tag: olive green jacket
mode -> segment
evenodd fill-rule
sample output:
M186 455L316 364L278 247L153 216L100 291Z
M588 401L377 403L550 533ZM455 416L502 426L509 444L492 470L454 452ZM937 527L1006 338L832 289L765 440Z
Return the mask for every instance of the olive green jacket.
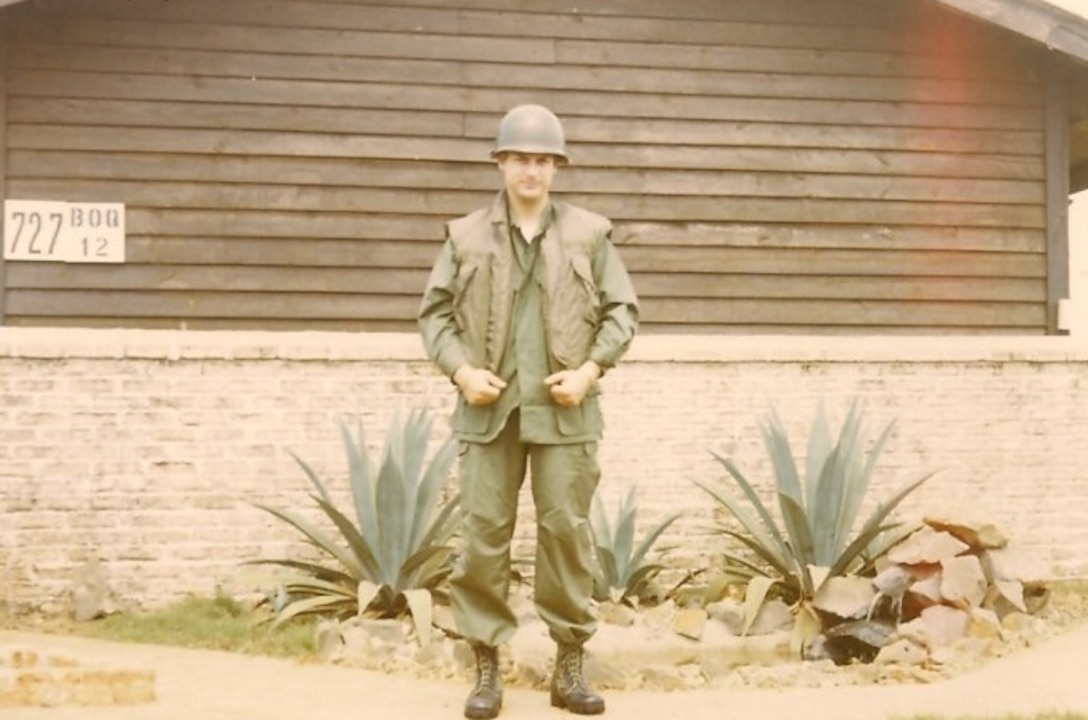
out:
M638 302L630 278L610 238L611 224L606 218L564 202L553 202L540 248L543 293L540 310L544 331L548 372L577 368L590 359L604 370L614 366L628 349L638 327ZM514 323L515 261L504 192L490 206L447 224L447 238L432 271L418 314L423 343L430 357L449 378L464 364L488 369L501 375ZM463 439L483 441L497 432L505 418L488 418L486 431L481 416L501 410L501 402L494 408L470 408L461 398L453 420L454 431ZM586 412L566 413L556 405L550 409L560 424L567 420L561 439L600 437L600 424L595 392L584 403Z

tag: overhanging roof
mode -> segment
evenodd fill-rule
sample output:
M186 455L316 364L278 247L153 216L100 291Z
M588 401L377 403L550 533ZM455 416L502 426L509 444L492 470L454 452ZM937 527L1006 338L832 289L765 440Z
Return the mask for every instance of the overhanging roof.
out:
M940 4L1001 27L1043 44L1047 47L1084 63L1088 63L1088 19L1041 0L935 0Z

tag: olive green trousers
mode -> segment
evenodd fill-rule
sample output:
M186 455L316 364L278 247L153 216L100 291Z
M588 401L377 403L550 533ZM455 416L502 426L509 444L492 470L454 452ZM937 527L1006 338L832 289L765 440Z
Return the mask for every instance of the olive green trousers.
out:
M593 584L593 550L588 518L592 499L600 478L596 443L558 444L526 444L519 440L519 414L515 410L501 433L491 443L463 443L460 461L461 499L464 515L462 552L451 579L451 599L458 630L470 643L497 646L512 638L518 622L508 603L511 574L510 544L515 530L519 496L528 468L536 516L536 540L534 600L538 612L556 642L580 644L592 636L596 627L590 608Z

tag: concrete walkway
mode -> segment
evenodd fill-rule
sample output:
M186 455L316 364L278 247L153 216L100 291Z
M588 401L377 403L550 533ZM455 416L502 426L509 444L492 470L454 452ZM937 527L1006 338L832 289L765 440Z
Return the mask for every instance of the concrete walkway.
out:
M0 709L0 720L308 720L322 718L459 719L467 686L447 681L421 681L329 665L301 665L288 661L217 652L102 642L68 637L0 631L0 647L16 646L69 656L83 663L157 671L157 702L141 706L73 707ZM606 695L609 717L631 720L754 718L762 720L881 720L927 713L946 718L981 717L1001 718L1010 713L1029 714L1044 710L1075 711L1088 715L1088 624L1070 632L1001 659L955 679L934 684L779 690L701 690L675 693L613 692ZM570 718L568 714L549 707L546 693L508 689L502 718L528 720Z

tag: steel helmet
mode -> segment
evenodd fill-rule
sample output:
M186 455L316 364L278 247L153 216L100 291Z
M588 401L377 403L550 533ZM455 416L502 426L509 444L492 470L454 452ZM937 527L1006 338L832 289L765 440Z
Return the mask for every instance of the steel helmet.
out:
M491 153L492 157L507 151L558 156L564 164L570 161L566 149L564 131L559 118L551 111L543 106L532 104L523 104L513 108L501 119L497 135L496 145Z

